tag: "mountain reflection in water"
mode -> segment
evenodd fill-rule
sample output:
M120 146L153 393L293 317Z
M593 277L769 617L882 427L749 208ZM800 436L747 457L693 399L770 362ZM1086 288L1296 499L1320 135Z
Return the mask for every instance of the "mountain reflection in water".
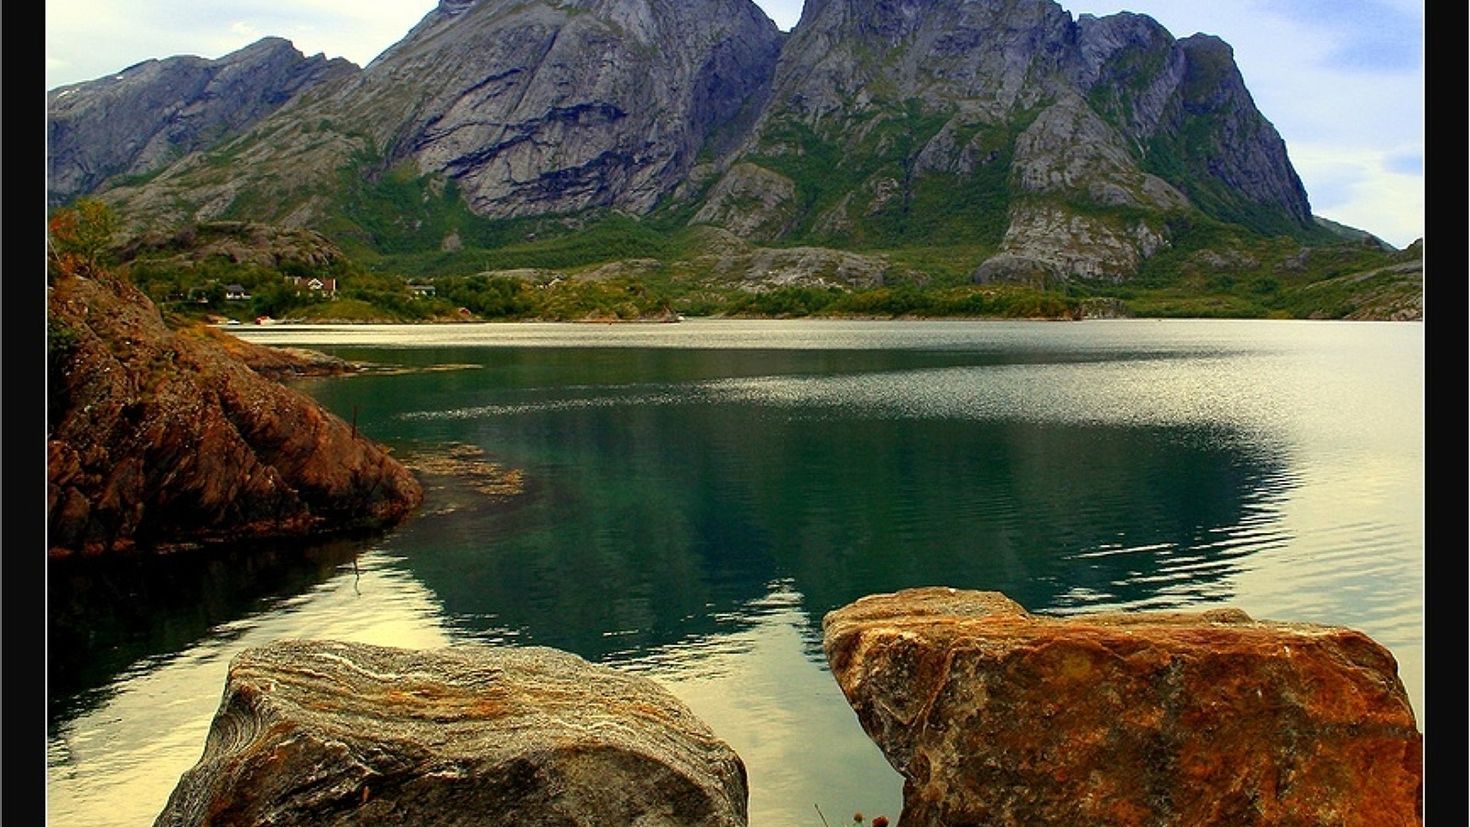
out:
M831 818L855 811L897 817L901 782L863 733L826 670L819 643L822 614L866 594L933 584L1002 591L1033 611L1068 613L1106 608L1198 608L1229 603L1260 617L1359 627L1390 647L1422 717L1422 327L1414 326L1265 323L899 324L705 322L612 331L532 325L396 331L400 347L330 346L319 331L261 331L344 357L411 368L453 363L477 369L384 373L302 382L302 388L407 459L453 448L515 472L517 485L493 487L451 473L454 464L422 463L427 498L422 512L385 537L306 550L256 549L257 556L204 555L52 571L49 803L53 825L150 823L180 774L197 760L231 655L278 637L333 637L391 645L430 646L467 641L555 646L660 680L736 748L749 766L752 825L813 824L815 803Z

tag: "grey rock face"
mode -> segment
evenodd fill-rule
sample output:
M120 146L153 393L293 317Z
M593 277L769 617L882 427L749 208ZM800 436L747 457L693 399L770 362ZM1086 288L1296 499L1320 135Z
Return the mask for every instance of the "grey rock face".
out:
M271 37L214 61L188 56L146 61L104 78L54 89L48 93L48 198L55 205L92 191L113 175L144 175L161 169L178 158L248 128L305 90L354 75L359 69L346 60L304 56L287 40Z
M1312 225L1313 219L1304 187L1289 161L1284 141L1256 108L1235 63L1230 45L1210 35L1195 35L1177 42L1185 55L1186 70L1181 92L1181 109L1174 126L1179 130L1193 118L1206 121L1215 140L1205 153L1191 157L1194 169L1207 171L1242 202L1277 207L1299 224Z
M1157 250L1166 241L1160 232L1141 220L1130 225L1114 220L1075 213L1057 206L1023 203L1014 207L1000 253L984 262L972 276L977 283L1019 281L1043 288L1074 279L1122 282L1136 270L1144 258Z
M1157 132L1167 113L1177 108L1176 98L1185 73L1185 55L1170 33L1150 17L1124 12L1101 18L1082 14L1077 21L1077 47L1081 59L1075 70L1075 86L1084 93L1096 93L1093 99L1104 115L1113 115L1133 146L1142 146Z
M574 211L596 206L612 206L643 214L685 178L706 141L717 140L716 133L757 107L767 86L782 35L750 0L577 0L531 3L484 0L442 5L400 42L365 69L361 83L341 97L341 109L359 113L384 148L388 163L410 158L421 173L442 173L457 180L472 210L498 217Z
M1202 35L1178 41L1153 19L1133 13L1073 19L1052 0L826 0L809 2L779 61L768 105L742 156L747 158L782 157L788 167L812 164L812 177L835 177L815 166L829 162L860 177L845 193L820 195L808 220L796 215L788 224L823 236L853 233L862 216L879 216L887 204L909 204L926 176L957 194L985 186L992 201L1009 206L1012 223L986 279L1024 273L1026 279L1123 278L1168 240L1149 227L1063 214L1070 204L1167 212L1197 207L1225 220L1242 221L1264 213L1303 228L1310 226L1310 208L1278 136L1245 91L1228 47ZM741 234L748 223L722 208L714 223ZM835 143L837 150L816 158L809 141ZM900 153L893 150L906 132L918 142ZM1009 176L998 180L990 164L1009 163ZM794 122L813 137L805 142L792 140ZM936 132L923 124L942 121Z
M652 681L595 665L553 649L464 646L422 652L338 642L283 641L236 656L200 762L185 774L155 824L392 825L618 825L732 827L746 824L746 777L741 759L678 701Z
M922 0L830 0L807 3L777 67L772 102L775 112L788 111L811 123L830 115L848 115L880 99L900 101L916 98L930 106L947 107L963 101L994 117L1036 103L1051 87L1050 77L1065 64L1072 23L1069 15L1052 0L1017 0L969 2Z
M1188 207L1188 199L1163 180L1142 172L1126 148L1123 137L1087 107L1079 97L1069 95L1044 110L1016 140L1012 167L1017 187L1025 192L1071 194L1100 205L1149 207L1160 209L1176 209Z
M206 164L187 158L144 187L119 189L110 198L126 207L172 218L205 219L226 215L305 226L332 207L327 196L338 186L336 171L354 165L356 174L376 178L391 170L452 180L472 211L490 217L541 215L608 206L641 215L686 179L699 156L737 140L760 110L783 35L751 0L482 0L440 4L400 41L368 65L353 82L258 125L232 146L231 176L223 180ZM173 203L190 204L190 215L172 216Z
M691 220L690 224L711 224L725 228L745 239L759 241L778 237L790 222L795 212L795 187L791 179L751 163L739 163L716 184L704 204Z

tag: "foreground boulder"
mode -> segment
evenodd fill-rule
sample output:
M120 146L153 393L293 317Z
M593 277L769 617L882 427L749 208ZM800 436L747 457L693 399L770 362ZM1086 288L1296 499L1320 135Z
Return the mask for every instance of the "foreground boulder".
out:
M73 275L56 278L48 296L48 530L52 554L107 552L137 546L165 548L273 537L305 537L389 525L410 513L422 500L422 489L412 473L350 425L304 395L256 373L209 338L172 332L148 298L126 281L98 270L89 278Z
M866 730L905 779L901 827L924 825L1409 825L1422 823L1422 739L1390 653L1361 633L1342 628L1254 621L1238 610L1037 617L999 593L930 588L866 597L825 616L824 647L834 675Z
M283 641L238 655L230 667L224 696L199 763L182 777L155 826L188 825L558 825L733 827L746 824L747 779L741 759L675 698L651 680L593 664L554 649L463 646L421 652L339 642Z

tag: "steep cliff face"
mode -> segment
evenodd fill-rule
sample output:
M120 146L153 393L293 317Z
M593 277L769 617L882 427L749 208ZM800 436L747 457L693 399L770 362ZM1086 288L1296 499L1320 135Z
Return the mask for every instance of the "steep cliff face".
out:
M1228 46L1203 34L1178 41L1149 17L1125 13L1102 18L1084 15L1075 21L1052 0L829 0L809 3L778 64L769 105L736 163L710 191L694 222L714 224L761 240L800 237L840 246L979 241L998 250L976 273L977 280L1122 279L1168 241L1165 216L1191 207L1268 233L1312 229L1310 208L1280 139L1247 94ZM791 182L789 197L771 189L757 205L744 195L745 183L772 172ZM741 203L781 221L751 220L734 207Z
M252 371L208 338L170 332L149 300L127 282L98 272L93 277L60 276L50 288L48 302L50 375L48 402L48 542L54 553L94 553L134 547L172 547L264 537L301 537L388 525L402 518L420 503L422 491L414 476L383 449L308 398Z
M354 75L359 69L346 60L304 56L285 39L269 37L214 61L190 56L145 61L106 78L61 87L48 93L48 188L50 203L59 204L97 189L111 176L152 174L189 153L247 129L303 91Z
M265 122L224 149L226 159L189 159L149 186L118 190L113 197L128 209L165 213L181 198L193 211L174 218L247 217L300 225L316 222L329 212L344 168L361 181L389 174L452 183L472 211L490 217L536 215L607 206L643 214L683 180L703 148L720 146L756 115L767 88L782 34L750 0L484 0L443 3L347 86ZM230 179L214 174L221 162L240 173Z
M642 214L682 180L706 140L762 97L781 38L774 24L747 0L586 0L531 3L485 0L443 5L365 71L363 81L342 103L347 110L364 113L389 163L410 159L421 173L441 173L455 180L474 211L496 217L575 211L594 206L614 206Z

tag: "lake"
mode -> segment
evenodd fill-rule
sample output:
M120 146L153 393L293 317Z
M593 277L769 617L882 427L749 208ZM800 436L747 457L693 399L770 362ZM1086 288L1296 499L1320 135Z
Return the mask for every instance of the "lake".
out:
M318 637L419 648L469 642L554 646L655 679L686 703L744 758L754 826L842 824L856 811L897 819L902 781L866 737L826 669L819 638L822 614L866 594L929 584L1001 591L1036 613L1236 606L1261 619L1350 625L1391 649L1423 730L1424 326L1417 324L1265 321L899 322L693 320L671 325L462 325L233 328L252 342L299 345L403 370L297 382L297 386L405 458L467 445L520 476L520 494L491 494L452 474L427 474L422 512L386 535L299 548L257 548L138 561L62 561L49 571L48 811L51 825L150 825L181 774L198 759L233 654L281 637Z

